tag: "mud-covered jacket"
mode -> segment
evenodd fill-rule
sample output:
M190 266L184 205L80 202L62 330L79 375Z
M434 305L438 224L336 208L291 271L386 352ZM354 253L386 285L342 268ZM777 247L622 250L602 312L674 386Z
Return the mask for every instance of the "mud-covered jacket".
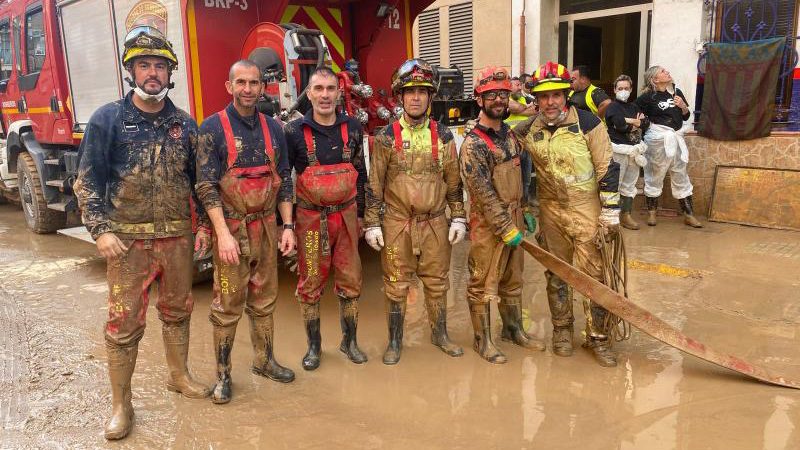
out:
M394 201L397 195L402 195L407 190L395 185L394 176L402 171L411 176L437 174L437 179L447 186L441 192L440 198L431 199L434 203L430 211L419 210L420 213L433 213L449 206L452 218L464 218L463 187L459 170L457 153L452 133L447 127L437 124L437 162L432 161L431 118L417 125L410 125L402 117L399 121L401 128L401 149L397 149L397 141L393 126L387 126L376 134L371 152L369 183L366 188L366 196L365 227L381 226L381 213L386 206L401 214L410 216L409 211L403 211L404 207ZM428 187L427 182L414 187L421 189ZM394 190L398 191L396 196L392 194Z
M148 120L132 102L132 93L128 93L124 99L105 105L97 110L90 119L79 149L81 156L75 191L82 213L83 222L94 239L106 232L113 232L122 238L135 239L147 239L180 236L191 233L191 213L190 200L195 182L195 152L199 130L192 117L175 106L169 98L165 99L165 105L155 121Z
M485 141L473 132L467 134L461 146L459 157L461 173L469 193L471 208L476 208L481 211L488 222L492 224L495 235L499 237L506 235L516 227L507 207L500 199L492 181L492 175L496 165L508 161L521 154L523 150L522 145L513 136L510 127L502 122L499 132L477 123L475 127L481 130L492 140L497 150L492 152Z
M619 201L618 187L619 175L619 166L612 158L612 148L606 128L597 117L590 113L570 106L567 116L559 125L552 127L547 125L542 114L519 124L514 131L532 157L537 176L537 196L540 201L556 201L565 203L595 195L599 195L602 207L617 208Z
M206 210L217 207L228 208L231 206L223 204L220 192L219 182L226 171L234 167L240 168L264 166L269 164L266 152L263 134L258 117L254 115L246 118L242 117L231 103L225 109L230 120L238 155L233 167L227 167L228 150L222 125L218 113L206 118L201 125L197 151L197 195ZM277 202L293 202L293 186L287 152L286 142L281 125L275 119L266 116L272 147L275 154L277 172L281 179L281 184L278 194ZM201 223L208 225L207 218L202 216ZM227 216L231 215L229 211L225 211Z
M361 124L355 119L342 114L338 114L335 123L329 127L319 124L313 120L313 113L310 109L304 117L292 121L286 124L284 128L287 144L289 165L295 169L298 178L309 165L306 145L303 133L303 125L310 126L316 147L316 155L320 165L329 165L343 163L342 140L340 129L342 122L347 122L348 138L348 145L351 150L351 163L358 172L356 202L359 217L363 217L365 206L365 186L368 181L363 148L363 130Z

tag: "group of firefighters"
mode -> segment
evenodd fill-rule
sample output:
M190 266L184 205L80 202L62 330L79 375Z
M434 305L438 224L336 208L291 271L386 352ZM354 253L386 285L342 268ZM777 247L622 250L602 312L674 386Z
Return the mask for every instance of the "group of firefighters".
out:
M198 125L169 100L170 77L178 62L170 43L155 28L138 27L126 37L122 59L132 90L123 99L101 107L89 120L82 143L80 169L75 188L85 224L108 263L109 315L105 328L113 412L104 432L107 439L123 439L132 428L131 380L144 327L150 286L158 283L158 308L169 371L167 388L191 398L210 397L215 404L232 400L231 354L238 322L244 310L250 318L254 373L288 384L296 375L274 359L274 313L278 292L277 256L297 249L299 258L297 291L308 341L302 365L306 371L318 368L322 357L319 300L331 272L340 309L341 351L356 365L368 361L357 342L358 304L362 287L362 269L357 246L361 235L381 256L389 338L382 362L393 365L400 362L407 297L416 277L422 282L432 344L453 358L463 355L463 349L448 338L446 320L451 248L470 235L468 300L477 354L491 363L505 363L507 358L491 339L490 303L497 301L502 321L501 338L533 351L545 351L545 344L530 337L523 326L522 301L523 236L537 231L537 220L526 198L522 161L528 157L536 171L540 245L602 283L604 277L597 235L615 235L619 223L620 199L617 185L622 176L605 126L598 116L568 104L572 76L564 66L549 62L539 68L528 83L539 111L513 128L503 121L508 115L511 80L505 68L487 67L479 72L474 94L482 112L458 152L451 131L427 116L436 87L432 67L419 58L407 61L394 73L391 89L403 106L403 116L376 134L367 176L361 126L357 120L337 112L339 89L336 75L327 67L317 68L308 81L307 94L313 108L304 116L284 125L256 110L262 87L260 68L246 59L232 64L225 86L233 102ZM214 254L214 294L210 312L217 368L217 382L212 388L193 380L187 368L193 258ZM573 317L571 292L563 281L547 271L547 292L553 324L552 352L563 357L573 354ZM603 367L615 366L607 310L587 299L586 345ZM190 196L197 210L198 228L193 241ZM465 207L464 186L470 196ZM642 128L639 119L630 128Z

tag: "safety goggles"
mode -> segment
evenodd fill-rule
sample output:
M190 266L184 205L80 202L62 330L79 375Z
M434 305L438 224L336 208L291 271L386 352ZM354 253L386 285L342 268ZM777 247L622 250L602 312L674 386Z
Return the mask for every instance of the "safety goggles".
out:
M498 97L502 100L507 100L510 96L510 92L505 90L497 90L495 91L491 91L481 94L483 98L487 99L492 101L497 99Z
M433 79L433 70L430 64L421 59L412 59L403 63L397 71L397 78L402 79L410 79L416 81L420 81L424 79Z
M490 76L479 80L479 85L485 85L493 81L502 81L507 79L508 77L507 73L503 71L496 71Z
M153 27L149 26L137 26L127 33L124 43L125 48L137 47L142 48L159 49L168 47L166 37L160 31Z

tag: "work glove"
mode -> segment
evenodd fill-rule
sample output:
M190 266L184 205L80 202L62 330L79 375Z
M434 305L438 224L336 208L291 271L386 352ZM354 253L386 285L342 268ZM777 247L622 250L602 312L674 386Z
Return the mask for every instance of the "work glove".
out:
M466 219L462 218L454 218L451 223L449 230L448 239L452 246L464 240L467 234Z
M616 208L611 208L603 207L601 209L601 213L598 219L599 225L606 230L607 237L613 237L618 233L619 229L619 214L620 210Z
M525 222L526 228L526 234L531 234L535 232L536 228L536 219L534 215L531 211L523 211L523 217Z
M365 239L372 248L377 251L381 251L384 245L384 240L382 231L380 227L368 227L365 232Z
M633 156L636 163L639 167L645 167L648 162L645 156L646 149L647 149L646 145L642 142L636 145L636 150Z
M510 247L516 247L520 245L523 239L523 236L519 229L518 230L515 226L511 231L505 234L502 238L504 244Z

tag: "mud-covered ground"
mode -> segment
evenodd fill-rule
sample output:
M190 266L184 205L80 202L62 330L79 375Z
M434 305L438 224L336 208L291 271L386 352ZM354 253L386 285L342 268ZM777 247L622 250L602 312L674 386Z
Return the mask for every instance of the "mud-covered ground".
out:
M245 317L239 331L233 356L234 399L229 405L213 405L210 401L185 399L164 389L165 365L157 316L151 309L133 380L135 427L128 439L108 444L102 437L104 421L111 408L101 327L106 316L105 264L90 245L57 235L41 236L26 232L21 212L8 205L0 207L0 448L399 448L450 449L454 448L793 449L800 443L800 391L762 384L681 353L635 330L632 339L617 346L620 365L606 370L598 366L587 351L580 348L572 358L553 357L541 266L526 257L525 301L531 303L531 333L548 340L548 351L534 354L495 339L510 359L500 367L483 362L471 349L471 326L465 299L465 244L454 253L449 325L453 339L466 348L464 357L451 359L429 344L429 332L420 293L410 298L402 360L396 367L381 364L386 335L379 263L376 253L363 246L365 281L358 340L371 360L361 367L350 363L337 351L340 337L336 302L328 290L322 304L323 360L319 370L305 373L299 364L306 345L299 309L293 297L295 276L281 272L281 295L276 315L276 351L278 359L297 373L296 381L285 386L249 373L251 352ZM800 379L800 233L710 223L702 230L689 229L676 219L664 217L657 227L625 233L629 254L632 298L653 313L714 349L740 356L794 380ZM196 286L190 359L194 374L211 384L214 368L210 327L207 317L211 295L210 283ZM583 324L582 308L576 303L577 324Z

